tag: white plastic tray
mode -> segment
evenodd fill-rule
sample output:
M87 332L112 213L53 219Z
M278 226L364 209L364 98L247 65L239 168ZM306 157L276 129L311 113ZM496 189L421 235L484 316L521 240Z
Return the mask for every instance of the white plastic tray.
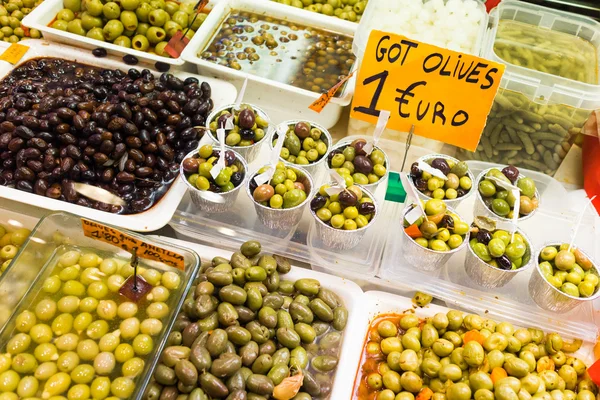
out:
M148 210L142 213L126 215L117 215L22 191L4 186L0 186L0 198L8 199L49 210L60 210L70 212L88 218L136 231L151 231L159 229L168 223L186 191L185 183L178 177L159 202ZM127 70L132 67L113 57L95 58L89 52L63 45L54 44L41 40L27 40L19 43L31 47L20 62L39 57L57 57L101 67ZM214 78L210 78L192 74L173 71L174 75L184 78L190 76L196 77L201 81L206 81L211 85L213 98L216 107L234 102L237 92L233 85ZM0 60L0 80L12 71L13 65ZM0 49L6 48L9 44L1 42ZM134 67L141 70L143 65Z
M128 48L111 43L94 39L53 28L48 26L55 18L58 12L64 8L63 4L63 0L45 0L23 19L22 24L27 27L37 29L42 32L44 38L49 41L72 45L82 48L92 50L99 47L105 48L109 54L120 57L129 54L136 56L142 62L153 64L160 61L168 64L180 66L184 64L182 57L175 58L165 57L143 51ZM213 3L219 0L214 0L209 3Z
M498 319L511 322L526 321L547 331L556 331L571 337L577 337L590 341L595 340L598 334L598 324L600 317L594 307L600 311L600 301L579 306L570 313L558 315L538 308L530 297L528 291L528 283L531 271L519 273L511 282L502 288L486 289L479 286L468 277L464 270L465 251L460 252L451 257L447 264L438 271L425 273L414 268L407 263L400 252L401 240L405 239L401 232L401 221L397 220L390 224L390 231L378 277L392 281L410 282L418 290L422 290L451 304L468 304L470 309L481 314L486 313ZM566 210L569 199L566 190L554 179L543 174L522 170L524 174L534 179L541 194L541 207L533 217L521 223L520 227L531 239L535 254L548 241L570 242L571 230L577 218L577 214ZM589 213L584 219L575 244L597 259L600 248L600 218L588 209ZM458 205L457 212L470 223L473 219L473 206L477 196L471 196ZM483 169L495 165L482 162L468 162L472 171L476 175Z
M198 53L206 48L220 27L224 19L229 15L232 10L242 10L285 20L350 36L354 35L357 24L270 1L238 0L221 0L215 6L186 48L182 54L183 59L197 67L198 72L235 82L236 86L240 86L247 76L249 82L244 101L256 104L265 110L275 124L288 119L306 118L320 124L329 129L335 125L339 118L344 107L350 103L354 90L356 74L350 79L340 93L340 97L334 97L320 115L308 109L309 105L321 95L318 93L277 82L213 63L198 57Z
M381 314L390 313L396 313L401 314L409 310L414 310L414 315L420 318L432 317L437 313L446 313L451 309L439 305L431 304L422 308L415 308L410 299L405 297L399 296L384 292L378 291L368 291L364 294L363 301L369 321ZM589 366L595 361L593 353L593 341L586 343L574 354ZM525 315L513 324L517 327L522 327L526 328L535 327L539 327L532 321L530 321ZM494 319L490 314L478 313L481 317ZM540 328L547 333L556 332L553 328L548 329ZM507 320L500 319L496 319L496 322L502 322Z
M348 311L348 321L344 333L338 366L334 378L330 399L351 399L352 385L348 385L348 377L353 376L358 366L362 349L361 344L368 325L367 315L363 307L363 293L359 286L352 281L293 266L290 272L281 278L293 281L304 278L311 278L319 280L322 286L333 291L340 297ZM229 258L233 252L221 250L216 248L161 236L151 236L194 250L201 256L202 261L208 261L217 256Z

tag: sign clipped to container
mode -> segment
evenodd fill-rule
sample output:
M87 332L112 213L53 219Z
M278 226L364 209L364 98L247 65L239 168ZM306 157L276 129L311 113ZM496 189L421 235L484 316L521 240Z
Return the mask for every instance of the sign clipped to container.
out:
M502 64L420 42L398 35L372 30L358 76L350 117L376 123L380 110L393 110L387 127L408 132L413 125L415 134L473 151L477 147L505 68Z

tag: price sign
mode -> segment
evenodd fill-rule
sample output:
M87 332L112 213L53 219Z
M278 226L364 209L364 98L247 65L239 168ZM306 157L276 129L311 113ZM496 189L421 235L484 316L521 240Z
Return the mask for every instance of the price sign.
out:
M447 143L472 151L476 149L504 71L504 65L466 54L419 42L399 35L373 30L370 36L357 80L355 93L351 110L351 117L376 124L380 110L391 110L391 116L386 127L407 133L414 124L415 134Z
M12 43L0 56L0 60L6 61L14 65L22 58L29 49L29 47L18 43Z
M176 252L151 244L147 243L116 229L88 219L81 218L83 231L85 236L119 247L129 252L134 252L138 257L157 261L172 266L181 270L185 270L184 257Z

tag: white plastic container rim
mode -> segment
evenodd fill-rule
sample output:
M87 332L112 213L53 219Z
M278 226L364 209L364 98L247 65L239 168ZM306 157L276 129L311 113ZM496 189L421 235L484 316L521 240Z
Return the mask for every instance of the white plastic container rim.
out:
M536 99L541 98L550 100L553 89L559 93L565 90L572 95L575 99L593 95L599 103L600 85L600 23L588 17L557 10L535 4L530 4L522 1L504 0L490 12L489 21L490 28L486 33L485 41L481 54L486 58L506 65L504 77L514 79L518 77L529 78L540 88ZM496 55L494 51L494 45L499 24L503 13L512 14L511 20L520 22L518 16L524 14L533 18L537 17L539 21L538 26L552 30L557 22L562 25L573 27L572 32L566 32L565 26L557 32L570 33L577 37L581 37L580 33L584 31L593 32L592 36L598 43L592 43L596 47L598 58L596 68L597 84L585 83L516 65L505 61ZM579 25L576 29L573 25ZM567 105L578 106L569 103Z
M373 17L374 4L378 1L388 2L396 0L370 0L362 16L355 35L353 43L353 51L358 59L362 59L366 49L371 30L376 28L376 23L374 24L374 28L370 29L367 29L367 25L371 25L371 19L375 18ZM484 4L486 2L481 0L476 0L483 15L483 19L480 23L480 26L473 52L472 54L477 56L481 54L484 47L489 17ZM424 0L423 3L430 1L431 0ZM444 0L445 3L448 0Z
M140 232L154 231L164 226L170 221L186 191L186 186L181 177L177 177L160 200L147 210L141 213L133 214L114 214L26 192L5 186L0 186L0 199L7 199L48 210L65 211L104 223ZM109 57L99 59L82 50L63 45L49 43L43 40L23 40L19 43L31 47L17 65L17 66L31 59L42 57L48 57L63 58L98 67L126 70L133 68L141 70L144 66L130 66L119 60ZM229 83L215 79L182 72L173 72L174 76L185 77L195 77L202 81L206 81L211 85L215 107L234 102L237 92L235 87ZM4 79L15 67L7 62L0 61L0 79ZM8 47L8 43L1 42L0 49Z
M283 92L289 92L317 100L322 94L247 73L242 70L237 70L202 59L198 56L212 41L223 22L233 10L241 10L284 20L328 31L334 32L352 37L356 30L357 24L339 19L270 1L238 0L220 0L215 6L182 53L182 57L185 61L195 65L201 70L238 79L246 79L272 87ZM339 97L333 97L330 102L337 105L346 106L350 103L354 92L356 73L346 82ZM45 0L49 1L61 1L59 0Z

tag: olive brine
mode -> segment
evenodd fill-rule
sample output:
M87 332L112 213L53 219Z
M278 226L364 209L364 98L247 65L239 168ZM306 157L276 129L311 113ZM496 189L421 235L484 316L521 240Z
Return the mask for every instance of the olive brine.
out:
M282 278L291 268L289 261L281 256L261 253L261 244L256 241L248 241L229 259L218 257L202 267L200 275L177 318L153 377L154 381L147 387L145 400L175 399L182 394L193 400L224 399L266 399L272 397L283 399L325 399L330 397L333 379L337 366L343 333L348 317L348 312L341 300L334 292L323 287L318 280L306 278L294 282Z
M20 190L114 213L132 214L147 210L161 198L177 176L180 163L186 154L197 148L201 133L196 127L204 125L207 115L213 107L210 85L191 77L183 80L166 73L157 78L148 70L131 69L127 71L104 69L56 58L38 58L26 62L15 68L0 84L0 184L14 187ZM75 191L73 181L101 187L122 198L127 204L123 206L111 205L81 196Z

